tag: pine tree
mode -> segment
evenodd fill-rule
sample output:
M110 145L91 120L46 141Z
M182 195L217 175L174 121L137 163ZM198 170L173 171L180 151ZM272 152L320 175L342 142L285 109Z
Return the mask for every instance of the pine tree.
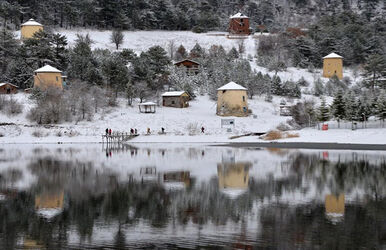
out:
M178 59L178 61L181 60L186 59L187 57L187 52L184 46L181 44L178 48L175 55L177 61Z
M366 79L366 82L369 87L374 91L375 87L378 83L378 79L382 77L386 77L386 60L384 55L370 55L367 59L367 61L364 67L364 71L365 71L363 75ZM381 86L382 88L386 88L386 86Z
M354 93L350 91L351 92L348 92L344 98L345 108L345 115L346 115L345 119L351 121L356 121L358 120L357 113L357 102Z
M385 93L382 93L378 98L376 108L376 113L378 118L384 122L386 118L386 97Z
M316 96L320 96L324 94L324 88L322 80L319 77L314 83L313 94Z
M201 57L201 58L205 56L205 51L197 42L190 52L189 56L192 58L194 58Z
M340 127L340 120L343 120L346 116L345 107L345 103L343 97L343 92L340 90L339 90L336 95L333 101L332 106L332 115L337 119L338 123L338 127Z
M104 79L107 84L110 88L114 90L116 98L118 96L118 92L124 90L127 85L128 74L128 70L123 60L118 54L114 53L106 59L104 61L102 65L102 70Z
M229 51L227 56L228 60L232 60L237 59L239 58L239 54L236 48L235 47L231 47L233 48Z
M275 74L272 78L272 94L278 95L282 95L283 94L282 90L282 86L280 77L276 75Z
M318 111L319 111L318 114L318 120L321 122L325 122L329 120L329 112L330 112L328 107L327 106L326 101L324 97L322 97L321 100L321 104Z

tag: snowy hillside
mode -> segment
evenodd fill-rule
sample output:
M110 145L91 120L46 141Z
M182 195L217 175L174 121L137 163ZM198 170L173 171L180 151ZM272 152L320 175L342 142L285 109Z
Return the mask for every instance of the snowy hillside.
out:
M213 45L222 45L228 51L233 47L238 48L239 43L243 42L245 46L245 52L243 56L246 58L250 56L255 57L257 52L258 38L260 34L250 36L246 39L231 39L226 36L228 33L223 32L195 33L188 31L124 31L124 42L119 49L131 49L138 54L147 50L154 45L159 45L169 52L170 44L173 41L175 50L181 43L187 50L191 50L194 46L197 43L207 50ZM93 42L92 49L108 49L115 52L115 45L110 41L111 31L106 31L86 29L70 30L60 29L55 31L66 36L70 46L74 45L76 39L78 34L85 35L89 34ZM311 84L318 78L322 77L321 69L316 69L313 74L306 69L302 69L291 67L286 70L278 73L279 77L284 81L290 80L297 81L302 77ZM272 76L276 73L270 72L267 68L261 67L257 65L255 60L250 60L251 67L258 72L267 73ZM352 70L346 67L344 70L344 75L356 81L361 81L361 76L354 79ZM322 78L326 83L329 79Z
M246 39L229 39L226 37L227 33L223 32L195 33L188 31L124 31L124 41L120 49L131 49L138 53L142 52L155 45L159 45L168 51L169 44L173 41L174 43L175 49L182 44L187 50L191 50L197 42L198 43L207 50L213 45L222 45L226 50L230 50L233 47L237 48L240 41L244 41L247 53L254 56L256 51L255 45L256 39L251 36ZM67 37L70 46L73 45L77 34L89 35L93 41L92 48L108 49L115 50L115 45L110 41L111 31L105 31L85 29L72 30L60 29L56 31Z

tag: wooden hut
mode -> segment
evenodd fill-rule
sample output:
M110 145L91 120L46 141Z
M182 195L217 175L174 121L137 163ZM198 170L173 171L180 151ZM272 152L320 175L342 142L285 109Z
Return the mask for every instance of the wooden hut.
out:
M63 82L62 71L59 70L49 65L47 65L35 71L34 72L34 88L38 88L42 90L44 90L50 87L54 87L62 89L63 87Z
M173 91L169 92L164 92L166 93L162 94L163 106L167 107L184 108L189 107L189 103L190 97L188 93L184 91Z
M43 30L43 25L37 22L33 19L31 19L21 25L21 39L28 39L32 38L35 33L41 30Z
M141 113L155 113L156 111L156 103L152 102L146 102L144 103L139 103L138 105L140 114Z
M234 82L231 82L221 87L217 91L217 115L224 116L240 116L240 117L249 115L248 114L247 89L240 85Z
M335 75L340 79L344 78L343 77L343 57L335 53L332 53L324 57L323 58L323 77L330 78Z
M188 74L197 74L199 71L200 63L197 62L189 59L186 59L179 61L173 64L178 67L185 67Z
M17 93L18 89L18 86L8 83L0 83L0 94L13 94Z
M249 17L241 13L238 13L230 17L229 32L230 34L241 35L249 35L252 33L251 32L249 24Z

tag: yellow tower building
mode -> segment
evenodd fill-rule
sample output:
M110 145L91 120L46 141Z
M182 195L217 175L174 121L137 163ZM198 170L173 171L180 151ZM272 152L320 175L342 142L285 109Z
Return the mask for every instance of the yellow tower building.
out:
M217 89L217 115L224 116L248 116L247 89L240 85L234 82L231 82Z
M343 57L335 53L332 53L324 57L323 58L323 77L330 78L335 75L340 79L344 78L343 77Z
M26 22L21 25L21 39L28 39L33 37L34 33L39 32L37 31L43 30L43 25L37 22L33 19L30 19L30 20Z
M63 87L62 71L59 70L49 65L47 65L35 71L34 72L34 88L38 88L42 90L44 90L50 87L56 87L62 89Z

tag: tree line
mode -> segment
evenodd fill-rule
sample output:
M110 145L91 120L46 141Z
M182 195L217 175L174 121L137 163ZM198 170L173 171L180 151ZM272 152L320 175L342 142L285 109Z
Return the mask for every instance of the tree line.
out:
M66 28L78 27L133 29L156 29L179 30L204 30L219 29L226 30L229 16L241 11L250 17L252 28L256 30L267 29L272 31L284 29L289 26L306 26L324 15L334 15L343 11L354 11L367 20L384 15L385 11L385 4L379 0L356 0L352 1L344 0L331 1L319 0L282 0L278 1L264 0L182 0L178 1L172 0L74 0L47 0L43 1L27 0L0 0L0 16L4 23L17 27L30 18L41 20L47 25Z

